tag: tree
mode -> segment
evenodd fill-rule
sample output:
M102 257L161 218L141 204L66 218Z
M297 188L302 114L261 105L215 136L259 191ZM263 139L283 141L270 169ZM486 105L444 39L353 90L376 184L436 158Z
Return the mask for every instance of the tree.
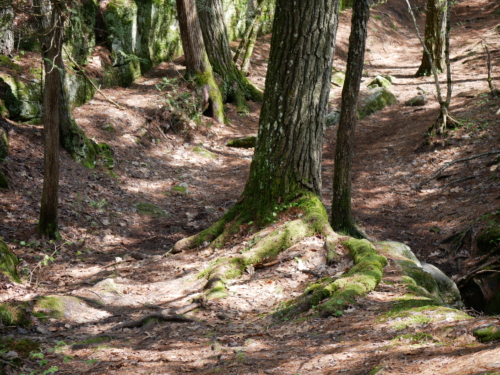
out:
M213 68L223 79L222 91L226 99L234 101L239 112L248 112L247 98L260 103L263 98L262 93L252 85L232 60L226 28L224 21L224 14L221 0L204 0L197 4L201 27L206 50L210 62Z
M429 128L429 132L437 134L442 134L447 127L455 125L458 122L449 114L449 108L451 100L452 90L452 79L450 57L450 13L451 5L449 0L442 0L442 10L445 14L444 50L445 60L446 65L447 83L446 98L444 99L441 92L441 86L439 82L438 71L431 51L427 47L426 43L421 37L415 17L410 4L408 0L406 0L408 6L409 12L412 17L416 31L418 37L430 62L431 71L434 77L438 100L440 107L438 115L434 123Z
M309 235L322 234L326 239L327 244L333 244L337 237L329 225L326 211L320 199L321 179L321 164L324 128L328 100L337 26L338 0L315 0L291 3L287 0L277 0L268 71L256 145L249 176L243 193L237 203L218 221L209 228L193 236L177 242L171 251L176 252L208 244L212 247L221 247L228 238L243 229L250 227L257 232L248 250L240 256L220 259L204 273L208 279L208 298L225 295L224 279L242 274L246 268L269 257L273 257ZM280 212L287 217L274 228L266 227L280 217Z
M8 2L0 1L0 55L11 55L14 49L14 35L13 28L14 12L12 6Z
M438 72L443 72L446 66L445 55L445 49L446 23L448 18L446 9L447 7L447 0L427 0L427 11L425 27L425 45L431 57L424 49L421 64L415 76L428 76L432 75L432 61L434 61L434 66Z
M60 108L59 93L62 89L62 73L59 67L62 62L62 50L65 15L65 3L60 0L52 0L52 3L40 3L39 12L43 16L41 21L44 32L41 38L45 69L45 86L43 99L44 147L44 176L38 233L49 238L59 238L58 225L58 196L59 174L59 126L61 121L60 114Z
M356 237L365 237L353 224L351 209L351 175L354 139L357 117L357 104L364 63L364 59L367 31L367 24L370 12L369 0L356 0L353 6L353 11L345 80L342 92L341 109L336 145L334 167L333 197L331 221L332 226L335 231L341 231Z
M187 76L193 76L198 84L202 89L203 93L206 93L205 98L208 105L207 109L215 120L220 123L224 123L224 114L222 98L219 88L216 83L214 78L212 69L206 53L198 17L195 0L177 0L177 11L180 31L184 53L186 60L186 66Z

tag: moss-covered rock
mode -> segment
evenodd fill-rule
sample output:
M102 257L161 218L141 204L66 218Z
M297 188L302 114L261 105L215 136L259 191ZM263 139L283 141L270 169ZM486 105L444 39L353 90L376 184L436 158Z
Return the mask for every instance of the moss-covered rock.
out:
M339 123L340 119L340 111L336 110L333 111L327 114L326 119L326 127L333 126Z
M72 296L48 295L37 299L33 307L33 315L42 320L47 318L58 319L76 322L77 323L83 323L102 319L110 314L90 306L86 301L80 298Z
M7 246L0 237L0 272L8 276L11 280L15 282L20 283L21 281L16 268L19 262L16 256L9 250L8 246Z
M65 83L65 87L68 97L71 109L82 105L90 101L94 97L96 90L94 86L89 81L90 78L85 77L83 74L76 74L69 71L66 75ZM97 79L93 79L95 84L98 85Z
M202 146L197 146L193 148L193 152L194 152L203 157L215 159L218 157L211 152L207 150Z
M10 118L17 121L25 121L42 116L41 115L42 90L40 81L24 81L16 75L11 75L4 72L0 72L0 98L8 111Z
M8 148L9 144L6 131L2 128L0 126L0 163L5 160L5 159L8 155Z
M141 215L149 216L154 217L165 217L167 216L164 210L157 206L153 204L149 203L136 203L135 206L138 214Z
M436 281L441 299L447 304L455 307L460 308L464 307L461 297L460 292L456 284L438 268L431 264L426 263L422 261L422 266L423 270L431 274L435 281Z
M395 104L398 102L395 96L388 89L381 87L379 87L372 90L369 96L361 100L361 104L358 110L358 118L362 119L371 114L381 110L385 107Z
M414 97L405 102L405 106L424 106L426 103L427 105L427 99L424 93Z
M250 137L238 138L229 141L227 144L228 147L243 148L254 148L256 143L256 136L248 136Z
M474 336L477 337L480 342L488 342L500 340L500 326L496 325L485 325L487 326L482 326L478 328L473 331Z
M416 264L417 266L421 266L421 263L412 251L410 247L405 244L399 242L393 241L380 241L374 243L375 248L380 251L383 251L387 253L400 259L406 259L410 260Z
M337 71L332 74L331 82L335 85L341 87L343 87L345 80L345 73L341 72L342 71Z
M367 84L368 87L373 89L374 88L380 87L387 88L391 87L392 83L388 79L384 77L379 75L380 76L377 76L371 81Z

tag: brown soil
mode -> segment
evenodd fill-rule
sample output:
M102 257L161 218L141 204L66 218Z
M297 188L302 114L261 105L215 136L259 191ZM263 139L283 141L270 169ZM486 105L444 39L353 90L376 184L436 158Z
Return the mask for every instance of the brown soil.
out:
M448 317L402 329L384 315L408 290L391 282L397 270L390 264L379 287L339 318L311 319L298 323L269 326L265 316L278 308L281 303L300 294L315 277L302 271L294 259L260 270L229 285L230 297L213 302L191 314L205 323L165 323L111 332L111 327L160 308L185 306L201 292L202 283L194 276L222 252L204 251L161 257L176 241L210 226L238 199L247 177L253 150L226 148L228 139L256 134L260 107L251 102L249 116L240 118L231 104L226 107L231 123L224 126L213 124L208 118L181 120L164 108L168 91L176 98L193 90L182 78L183 66L170 62L161 64L128 88L108 88L103 91L124 108L119 109L99 95L73 113L90 138L112 145L116 164L113 175L99 162L93 171L75 164L64 151L61 155L60 228L65 241L57 245L41 243L34 234L42 186L42 127L9 122L10 156L1 167L10 181L11 189L0 193L0 234L21 260L26 283L22 287L3 284L0 301L31 300L36 296L51 294L72 295L101 302L87 312L84 318L38 324L38 330L24 331L0 326L1 335L30 338L52 348L60 339L71 345L99 335L113 335L110 342L64 348L64 354L74 357L66 364L61 353L45 353L50 365L57 365L61 373L118 374L211 374L367 374L378 367L385 374L478 374L500 372L500 349L497 344L480 344L469 334L472 328L496 319L488 318L454 321ZM359 122L357 129L353 189L353 210L358 223L373 239L406 242L421 259L437 265L451 276L460 274L460 260L475 256L473 244L469 244L457 255L446 241L447 237L470 227L475 234L483 224L474 220L500 206L500 176L490 156L456 164L444 172L448 177L431 181L418 192L413 187L447 162L500 148L500 99L489 96L486 80L486 58L480 42L484 39L491 47L494 67L500 66L499 6L488 0L463 0L453 7L452 49L454 84L451 112L463 125L440 138L426 138L427 129L436 117L438 108L432 77L414 78L422 54L403 1L398 0L372 9L363 88L376 74L396 76L392 89L400 102ZM330 208L336 126L326 130L323 167L323 201ZM256 49L250 79L263 89L270 37L261 38ZM351 12L346 10L340 17L335 67L344 70ZM294 250L313 263L319 239L311 238ZM417 94L417 86L427 92L428 104L422 107L404 107L404 102ZM137 203L153 203L165 211L152 217L138 212ZM435 339L414 344L400 335L421 332L430 333ZM113 278L118 286L114 294L99 289L95 282ZM58 250L49 266L37 267L45 254ZM332 107L338 105L342 89L332 86ZM186 195L171 189L185 181L191 194ZM438 335L446 325L453 327L450 336ZM495 68L495 84L500 87L499 70ZM166 78L168 82L162 92L156 89ZM349 263L342 263L339 268L323 272L336 272ZM210 153L198 152L201 147Z

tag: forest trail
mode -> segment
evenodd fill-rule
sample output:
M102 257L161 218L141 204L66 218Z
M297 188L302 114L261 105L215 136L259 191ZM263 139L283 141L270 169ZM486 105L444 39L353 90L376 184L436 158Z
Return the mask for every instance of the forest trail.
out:
M390 260L378 288L338 317L316 318L274 324L269 315L283 303L299 295L317 276L306 271L299 259L320 265L322 240L313 237L282 254L283 262L251 272L229 284L229 298L206 302L204 306L188 313L199 322L151 322L143 327L112 330L117 324L165 309L186 306L202 292L203 283L195 276L217 257L241 250L242 237L236 236L225 249L163 255L178 240L207 227L235 203L244 187L253 151L226 147L227 140L256 134L260 107L251 102L249 116L242 117L228 104L229 125L219 126L202 117L203 126L197 126L195 114L181 126L164 107L190 112L191 85L184 81L181 60L160 64L129 87L102 90L124 108L119 109L99 95L73 113L90 138L112 145L116 164L111 172L100 164L92 171L75 164L65 152L61 156L60 224L65 243L61 244L54 262L29 274L47 250L37 242L34 232L42 181L42 126L12 124L10 161L5 167L12 189L0 195L0 205L6 213L0 225L3 238L23 261L27 277L32 277L31 287L12 286L2 292L0 302L54 295L81 297L90 304L73 306L68 317L37 323L37 330L7 331L16 338L30 338L52 348L62 341L59 350L44 357L63 374L393 374L500 374L500 348L498 343L481 344L470 333L479 326L500 321L496 317L470 317L447 309L424 306L418 315L405 310L404 302L408 291L394 262ZM448 161L499 148L500 140L500 99L487 96L486 61L480 42L483 38L497 49L493 56L495 84L499 87L499 7L488 0L460 0L453 10L452 53L455 84L451 112L463 125L441 139L426 143L425 133L438 112L432 77L414 78L422 53L402 1L372 9L362 90L376 75L391 75L397 79L390 89L400 102L358 122L353 177L353 212L358 223L372 239L406 242L421 260L437 265L450 276L460 273L460 257L450 251L443 239L469 226L476 218L499 207L499 171L486 166L492 157L455 165L447 171L448 178L428 183L420 192L412 188ZM326 129L323 166L323 202L330 208L336 126ZM270 37L261 37L255 51L250 80L263 89ZM350 11L341 14L334 67L345 71ZM345 258L332 268L317 267L323 276L339 274L353 265ZM403 102L417 95L417 87L427 93L428 105L408 108ZM332 85L331 106L339 104L341 89ZM169 99L168 94L187 99L184 103Z

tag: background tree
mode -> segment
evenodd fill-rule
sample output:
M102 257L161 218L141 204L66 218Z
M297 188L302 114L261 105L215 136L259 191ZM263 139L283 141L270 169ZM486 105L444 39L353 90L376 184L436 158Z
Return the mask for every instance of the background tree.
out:
M364 58L367 33L367 24L370 12L369 0L355 0L353 7L353 11L345 80L342 93L340 117L336 144L334 166L333 196L331 222L333 229L357 237L365 237L353 224L351 208L351 173L355 131L357 120L357 104L364 63Z
M433 132L436 134L442 134L447 127L455 125L457 122L449 113L449 108L451 100L452 90L452 81L450 57L450 10L451 8L449 0L441 0L444 4L442 9L445 14L444 52L445 58L447 78L447 86L446 99L443 98L439 81L438 73L432 53L427 47L426 43L422 38L420 34L414 13L408 0L406 0L410 14L412 18L417 35L429 60L432 73L434 77L438 100L440 107L438 115L434 123L429 128L429 132Z
M427 50L431 56L424 50L421 64L415 76L430 76L432 73L432 61L434 61L434 66L438 72L444 72L446 65L445 57L446 31L446 23L448 18L446 9L447 7L447 0L427 0L427 10L425 28L425 34L424 39Z
M44 31L41 38L45 69L45 86L43 99L44 147L44 175L40 215L38 230L41 235L50 238L59 238L58 225L58 196L59 174L59 129L61 120L60 115L60 100L59 93L62 89L62 72L59 67L62 63L62 48L66 7L63 0L52 0L52 3L39 3L39 11L43 16L41 22Z
M219 88L214 78L212 69L206 53L196 7L195 0L176 0L179 25L183 48L186 61L186 72L188 76L192 76L201 87L208 105L208 110L213 118L220 123L224 123L224 112L222 98Z
M0 1L0 54L7 55L11 55L14 49L14 32L13 28L14 12L10 2L4 1Z
M287 0L277 0L273 29L269 65L266 78L266 87L259 125L259 130L254 155L245 189L237 204L233 207L217 222L209 228L194 236L180 241L174 247L174 252L198 246L205 241L212 241L212 246L221 246L228 236L238 231L240 224L251 222L262 227L272 222L279 212L293 205L301 207L305 215L294 216L298 219L287 222L282 229L271 234L267 241L266 231L256 235L260 240L242 258L233 259L229 267L243 267L259 260L268 249L273 255L279 253L306 236L321 233L327 236L334 236L324 207L320 200L321 178L321 166L324 125L330 88L331 72L337 27L338 0L316 0L292 3Z
M202 32L206 50L212 67L223 79L222 91L226 99L234 101L239 112L248 112L248 106L246 100L250 99L254 101L261 102L263 98L262 93L249 82L233 61L229 45L226 27L224 21L224 14L221 0L205 0L197 3L198 10Z

